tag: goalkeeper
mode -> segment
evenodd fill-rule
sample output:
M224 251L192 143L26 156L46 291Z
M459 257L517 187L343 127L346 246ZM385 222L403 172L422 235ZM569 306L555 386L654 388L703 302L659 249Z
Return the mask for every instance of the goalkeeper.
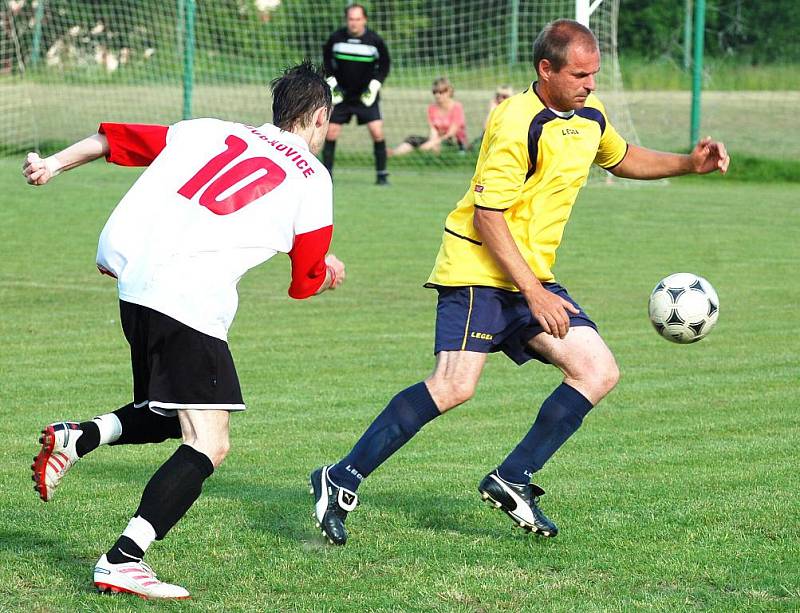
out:
M324 67L332 90L334 107L323 150L323 163L332 175L336 143L343 124L348 124L354 114L359 125L366 124L374 144L375 167L377 175L376 184L387 185L387 152L384 136L379 91L390 70L390 56L382 37L367 28L367 11L361 4L351 4L344 10L347 26L333 32L323 47Z

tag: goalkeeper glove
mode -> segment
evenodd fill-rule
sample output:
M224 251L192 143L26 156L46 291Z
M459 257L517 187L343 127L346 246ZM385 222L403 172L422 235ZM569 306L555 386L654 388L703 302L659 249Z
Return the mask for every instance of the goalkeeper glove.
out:
M331 90L332 96L332 103L334 106L340 104L343 100L343 95L341 90L338 85L337 79L333 75L325 79Z
M372 106L375 102L379 91L382 85L380 81L374 79L370 81L367 89L363 92L361 96L361 100L364 105L368 107Z

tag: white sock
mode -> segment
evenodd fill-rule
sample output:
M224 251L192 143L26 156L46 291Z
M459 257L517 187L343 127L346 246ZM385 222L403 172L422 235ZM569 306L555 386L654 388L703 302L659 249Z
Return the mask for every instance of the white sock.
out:
M130 521L122 535L131 539L145 552L156 538L156 534L152 525L146 520L139 516L135 516Z
M91 420L97 424L100 434L100 440L99 444L102 445L117 441L120 437L122 432L122 426L118 417L113 413L109 413L94 418Z

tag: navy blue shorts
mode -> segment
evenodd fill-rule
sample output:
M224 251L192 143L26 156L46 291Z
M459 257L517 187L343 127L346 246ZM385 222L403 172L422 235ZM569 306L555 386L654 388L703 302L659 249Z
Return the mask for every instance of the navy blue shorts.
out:
M550 362L528 346L529 341L544 330L531 313L527 303L521 293L484 286L449 287L437 286L438 297L434 354L444 351L471 351L485 353L501 351L519 365L533 358L545 363ZM554 283L544 283L545 289L567 300L580 310L579 314L568 313L571 327L588 326L597 330L597 326L561 285Z

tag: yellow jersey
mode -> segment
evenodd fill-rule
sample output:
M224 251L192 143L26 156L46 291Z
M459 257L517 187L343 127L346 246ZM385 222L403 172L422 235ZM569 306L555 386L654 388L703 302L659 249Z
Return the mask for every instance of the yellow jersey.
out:
M480 285L512 290L518 290L483 244L473 225L475 207L502 211L511 233L522 255L537 278L543 282L554 281L552 269L563 233L579 190L585 184L592 162L608 170L621 162L627 151L627 144L609 122L602 104L593 94L588 97L584 107L568 115L548 109L536 93L533 84L527 90L511 97L496 107L490 116L469 190L447 217L441 247L426 286L457 286Z

